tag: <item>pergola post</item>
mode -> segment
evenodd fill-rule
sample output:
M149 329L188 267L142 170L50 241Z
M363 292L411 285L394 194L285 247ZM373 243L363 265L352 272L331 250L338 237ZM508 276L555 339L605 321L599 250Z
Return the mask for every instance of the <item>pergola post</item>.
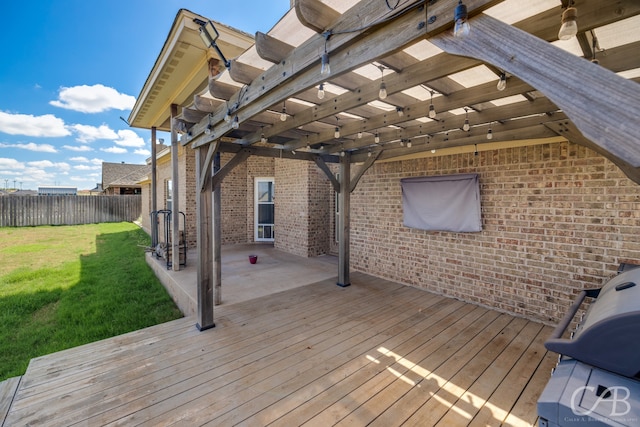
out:
M155 126L151 128L151 212L157 212L157 146L156 148L157 140L157 129ZM150 230L152 234L151 238L154 246L158 243L157 228L157 224L150 224ZM156 217L151 216L149 221L157 221Z
M196 148L196 173L197 181L202 184L197 187L196 204L197 220L196 218L198 259L197 270L197 313L198 321L196 326L201 331L214 327L213 310L213 276L212 268L214 259L212 221L212 190L211 157L206 154L210 150L215 150L213 145Z
M213 264L212 262L214 285L214 302L216 306L222 304L221 285L221 242L222 238L221 215L221 181L217 180L213 188ZM220 170L220 153L218 152L215 156L213 162L214 173L218 173Z
M171 152L172 174L172 204L171 225L172 229L171 242L171 251L172 255L171 260L173 271L179 271L180 265L180 247L179 243L180 237L179 222L179 191L178 174L179 170L178 165L178 136L175 119L178 114L176 104L171 104Z
M343 287L350 286L350 193L351 156L348 152L340 159L340 189L338 198L339 208L339 216L338 239L339 251L338 280L337 285Z

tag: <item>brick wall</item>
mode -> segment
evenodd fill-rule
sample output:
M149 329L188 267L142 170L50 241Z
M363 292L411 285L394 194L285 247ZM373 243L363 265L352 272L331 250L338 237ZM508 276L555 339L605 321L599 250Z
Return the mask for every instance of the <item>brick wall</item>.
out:
M628 179L611 162L583 147L568 142L483 152L476 156L472 153L377 164L366 173L352 196L351 234L351 262L352 268L439 293L547 322L557 322L567 309L579 289L600 286L614 275L620 262L640 262L640 187ZM480 176L483 229L480 233L430 232L402 226L401 177L477 172Z
M275 247L293 254L306 257L328 253L328 243L329 217L330 213L328 200L331 196L329 181L313 162L285 159L275 159L275 210L276 232Z
M222 214L222 244L246 243L247 225L247 199L248 189L246 184L247 166L247 162L242 162L233 169L224 179L221 186L222 192L221 198L222 202L221 208ZM221 166L223 166L235 155L228 153L223 153L221 156Z

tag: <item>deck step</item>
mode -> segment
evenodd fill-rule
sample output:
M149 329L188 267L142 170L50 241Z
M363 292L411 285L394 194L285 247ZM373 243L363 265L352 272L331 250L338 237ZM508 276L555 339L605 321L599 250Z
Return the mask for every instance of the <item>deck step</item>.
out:
M22 377L14 377L6 380L0 383L0 427L4 427L4 422L6 418L16 393Z

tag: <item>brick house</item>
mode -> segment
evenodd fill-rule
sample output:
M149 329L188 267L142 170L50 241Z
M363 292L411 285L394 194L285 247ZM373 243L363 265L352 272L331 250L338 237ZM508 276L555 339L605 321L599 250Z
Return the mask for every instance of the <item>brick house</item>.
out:
M173 155L177 156L179 207L186 212L190 244L196 245L199 187L207 188L206 172L196 173L200 161L207 169L206 148L215 146L220 154L221 187L221 240L223 244L259 241L270 223L256 221L256 211L262 209L255 191L260 182L273 182L273 237L274 247L298 255L340 254L353 269L544 322L556 323L579 290L599 286L614 274L620 262L640 263L640 194L637 151L631 148L629 157L592 135L588 139L560 109L544 97L559 89L544 86L530 87L515 76L536 78L517 68L510 72L507 89L500 94L494 88L505 73L488 78L462 72L478 64L466 64L457 56L430 52L423 39L418 42L425 58L406 48L402 61L384 50L357 73L345 68L329 82L311 79L309 70L319 68L320 56L289 75L284 60L320 46L332 46L322 31L349 19L359 2L348 2L353 10L319 12L318 20L300 18L304 11L292 9L268 35L258 34L255 42L249 37L218 23L220 49L229 57L237 57L225 72L215 54L193 40L187 54L171 50L178 40L197 39L199 28L208 20L185 10L180 11L161 54L129 118L133 126L174 131L176 144L157 153L157 198L159 206L168 198ZM405 227L401 179L416 177L466 174L478 174L482 231L466 233ZM167 104L154 103L149 94L164 90L150 78L159 75L178 54L185 70L200 70L187 89L165 93L164 99L172 99L180 114L171 114ZM637 60L622 59L627 41L611 45L599 68L574 68L586 81L607 68L620 72L640 68ZM610 73L604 80L635 94L638 74L629 71L625 80ZM556 11L523 13L523 26L534 35L543 31L530 22L543 22L541 15L555 16ZM311 22L323 22L308 39L294 43L291 27L301 23L312 28ZM548 67L588 54L550 49L539 39L542 51L559 59ZM353 53L336 47L331 53L332 67L341 68L341 57L353 61ZM452 70L443 75L429 68L429 54L436 58ZM436 34L432 39L442 49L449 49L451 41ZM390 96L373 101L384 81ZM491 72L511 66L496 57ZM385 23L388 38L396 37L393 23ZM239 129L233 130L226 119L233 119L240 116ZM596 30L606 24L595 18L587 25ZM438 111L437 119L427 115L433 103ZM151 183L145 180L142 187L143 195L150 191ZM186 73L167 74L170 83ZM325 98L315 94L324 87L330 93ZM508 34L510 25L499 24L500 30ZM281 111L289 116L284 122L277 119ZM260 60L268 58L274 65L270 67ZM238 107L244 98L253 95L252 99ZM637 136L627 144L638 144ZM214 138L222 130L224 138Z
M145 175L149 173L149 167L145 165L121 163L102 162L102 181L101 185L103 194L110 195L128 195L141 194L141 186L139 182Z

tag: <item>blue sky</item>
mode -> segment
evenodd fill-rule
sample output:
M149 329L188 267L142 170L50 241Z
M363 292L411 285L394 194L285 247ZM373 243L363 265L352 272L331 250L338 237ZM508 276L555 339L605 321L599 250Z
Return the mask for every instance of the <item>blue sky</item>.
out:
M268 32L289 9L290 0L238 0L234 1L158 0L55 0L45 1L17 0L3 3L3 24L0 28L0 49L3 58L0 62L0 187L34 189L41 185L62 185L88 189L101 182L101 161L143 164L150 154L149 131L129 128L119 117L127 117L162 47L178 10L184 8L252 34L257 31Z

